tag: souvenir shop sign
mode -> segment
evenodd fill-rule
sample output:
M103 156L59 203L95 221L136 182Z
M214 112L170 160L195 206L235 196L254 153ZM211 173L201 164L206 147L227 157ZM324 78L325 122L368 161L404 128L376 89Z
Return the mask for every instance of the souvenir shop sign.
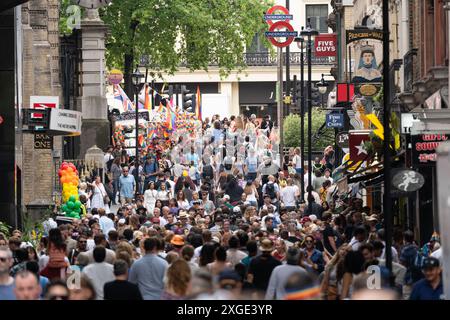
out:
M129 120L133 120L136 119L136 112L134 111L127 111L129 112L124 112L122 113L118 116L116 118L117 121ZM143 119L144 120L149 121L149 112L147 111L140 111L139 114L139 119Z
M436 164L437 155L436 150L441 143L448 140L449 136L444 134L425 134L421 135L411 135L412 147L412 161L414 166L427 166Z
M372 39L376 40L383 41L383 31L381 30L347 30L346 33L346 43L348 44L355 41L367 39Z

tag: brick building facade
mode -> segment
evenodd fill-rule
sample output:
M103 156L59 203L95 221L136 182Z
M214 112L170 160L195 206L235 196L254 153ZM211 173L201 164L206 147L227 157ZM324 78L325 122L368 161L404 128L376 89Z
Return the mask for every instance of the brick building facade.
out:
M23 107L28 108L30 104L30 96L36 95L41 96L61 96L60 73L59 26L59 0L32 0L22 5L22 43L23 51L22 55L23 63ZM53 198L54 166L54 161L61 157L62 137L54 137L53 150L46 149L40 150L34 148L34 134L23 134L22 153L21 161L18 165L22 171L22 205L26 206L33 203L51 203Z

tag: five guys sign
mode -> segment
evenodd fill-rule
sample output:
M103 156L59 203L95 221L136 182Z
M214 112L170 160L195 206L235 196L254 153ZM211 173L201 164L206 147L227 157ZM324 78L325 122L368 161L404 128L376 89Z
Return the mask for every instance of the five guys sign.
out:
M315 37L315 56L322 57L334 57L336 56L337 46L337 39L335 34L321 34Z

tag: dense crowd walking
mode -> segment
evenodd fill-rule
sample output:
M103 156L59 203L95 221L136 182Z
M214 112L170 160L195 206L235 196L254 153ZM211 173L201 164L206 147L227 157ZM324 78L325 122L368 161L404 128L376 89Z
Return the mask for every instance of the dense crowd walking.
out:
M79 191L83 218L61 221L52 216L43 223L44 231L36 247L24 240L20 229L0 236L0 299L48 299L52 300L81 299L115 300L120 299L286 299L314 299L335 300L358 299L402 299L423 300L443 298L439 237L435 235L425 246L419 247L412 232L399 227L394 230L392 277L386 267L386 247L382 208L365 206L364 200L358 193L340 192L332 176L335 164L333 147L326 147L321 157L316 157L311 168L307 166L299 148L293 148L282 158L276 154L276 132L269 116L259 120L253 115L248 118L239 117L204 119L201 137L174 137L170 148L162 148L158 139L152 139L153 151L143 155L138 169L126 148L120 145L108 147L104 156L104 183L101 176L94 176L80 184ZM312 182L308 181L308 169L312 174Z

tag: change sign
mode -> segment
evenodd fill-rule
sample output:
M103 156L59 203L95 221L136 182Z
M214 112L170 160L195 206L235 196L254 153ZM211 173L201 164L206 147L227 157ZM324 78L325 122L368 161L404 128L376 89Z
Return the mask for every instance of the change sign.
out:
M324 57L334 57L336 56L337 44L337 38L335 34L321 34L315 37L315 56Z

